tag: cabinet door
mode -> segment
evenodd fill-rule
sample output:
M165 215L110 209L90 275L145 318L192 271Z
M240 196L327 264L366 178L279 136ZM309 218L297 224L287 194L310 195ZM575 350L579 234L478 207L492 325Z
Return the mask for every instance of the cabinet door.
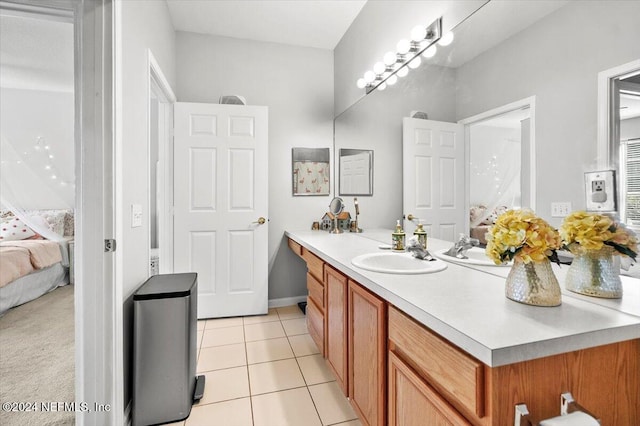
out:
M386 326L386 305L383 301L366 290L358 284L349 279L348 308L349 326L348 330L349 364L349 397L360 418L365 425L384 425L386 421L386 343L387 339Z
M435 426L472 426L469 422L452 407L432 388L427 384L408 366L397 356L393 352L389 352L389 426L422 426L426 425Z
M326 303L325 311L326 321L326 357L337 379L337 382L346 396L348 393L347 363L348 365L347 348L347 278L336 270L325 264L325 281Z

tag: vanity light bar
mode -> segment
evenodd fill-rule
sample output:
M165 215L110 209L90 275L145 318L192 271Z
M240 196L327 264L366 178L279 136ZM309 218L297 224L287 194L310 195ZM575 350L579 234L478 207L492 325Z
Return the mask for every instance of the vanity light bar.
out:
M435 43L442 40L442 45L449 45L453 39L453 34L449 33L442 37L442 16L427 26L417 26L412 29L411 34L411 40L403 39L398 42L395 52L391 51L385 54L382 61L377 63L373 66L373 70L368 70L363 77L357 80L357 88L366 89L367 94L375 89L384 90L387 85L394 85L398 77L402 77L406 75L408 71L407 66L413 69L418 67L421 63L420 53L427 59L435 55Z

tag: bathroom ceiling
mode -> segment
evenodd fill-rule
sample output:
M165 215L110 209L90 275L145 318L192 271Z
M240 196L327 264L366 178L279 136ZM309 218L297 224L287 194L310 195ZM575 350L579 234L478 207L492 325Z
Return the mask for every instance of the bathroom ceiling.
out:
M333 50L367 1L361 0L217 0L167 0L172 22L176 30L253 40Z

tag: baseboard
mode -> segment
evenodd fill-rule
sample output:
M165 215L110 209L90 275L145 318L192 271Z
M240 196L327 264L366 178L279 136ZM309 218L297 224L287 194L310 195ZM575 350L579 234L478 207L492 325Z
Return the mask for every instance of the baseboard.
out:
M273 308L289 306L299 304L297 303L306 301L307 296L295 296L297 297L292 297L276 299L270 299L268 302L268 307Z

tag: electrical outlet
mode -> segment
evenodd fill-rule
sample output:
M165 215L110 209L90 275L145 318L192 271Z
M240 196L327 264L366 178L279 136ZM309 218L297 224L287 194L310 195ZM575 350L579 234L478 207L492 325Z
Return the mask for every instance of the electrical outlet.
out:
M602 203L606 202L607 198L607 194L605 190L605 180L594 180L591 182L592 190L591 197L592 201L598 203Z
M604 212L615 211L616 205L615 172L612 170L605 170L607 171L585 172L585 188L586 210L591 211Z
M571 211L572 207L571 202L551 202L551 217L565 217L569 215Z

